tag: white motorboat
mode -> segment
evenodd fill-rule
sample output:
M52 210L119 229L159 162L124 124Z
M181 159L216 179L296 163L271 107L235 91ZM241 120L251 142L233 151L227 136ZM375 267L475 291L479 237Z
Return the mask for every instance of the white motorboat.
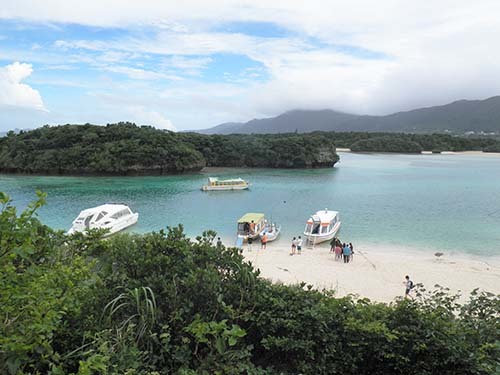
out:
M201 187L202 191L217 191L240 190L245 190L249 188L249 183L241 178L234 179L220 180L216 177L208 177L208 184Z
M127 206L122 204L106 204L91 208L81 211L77 218L73 221L71 229L67 232L70 234L77 232L84 232L90 229L107 229L108 231L105 235L111 235L131 226L138 221L138 213L133 213L131 209Z
M308 219L306 225L304 232L305 239L311 244L316 244L330 240L334 237L340 228L341 223L339 217L339 213L336 211L330 211L326 209L317 212Z
M281 229L281 225L280 225L276 223L268 223L260 233L259 235L261 239L265 234L267 237L268 242L270 242L276 240L280 234Z

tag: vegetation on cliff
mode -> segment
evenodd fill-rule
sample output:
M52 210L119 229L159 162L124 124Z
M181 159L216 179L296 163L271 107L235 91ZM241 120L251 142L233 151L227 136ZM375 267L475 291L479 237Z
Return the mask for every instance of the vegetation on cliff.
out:
M18 173L81 174L166 174L200 170L204 166L265 167L296 168L333 166L338 159L333 141L323 135L312 134L300 135L293 134L266 136L208 136L190 133L175 133L144 126L139 127L131 123L119 123L105 126L85 125L67 125L51 127L47 126L17 134L11 132L0 140L0 171Z
M122 234L103 241L100 233L68 236L44 226L36 219L36 211L44 202L45 194L19 215L5 194L0 193L0 259L2 292L0 296L0 373L5 374L279 374L335 374L380 375L401 374L482 375L498 373L500 353L500 297L485 293L474 293L466 305L458 305L454 297L439 289L430 293L419 287L420 296L414 300L399 300L389 305L371 302L365 299L337 298L330 292L317 291L305 285L285 286L262 279L252 265L244 261L238 250L213 245L214 232L206 232L195 240L186 239L181 227L143 235Z
M47 126L29 131L22 131L18 134L11 132L0 139L0 172L17 173L76 174L92 174L129 175L140 174L169 174L201 170L204 166L227 167L313 168L333 166L339 159L335 147L347 147L354 151L381 152L417 153L423 150L461 151L470 150L494 151L499 149L497 140L490 138L467 138L441 134L417 134L351 132L321 132L305 133L208 135L193 133L176 133L128 123L118 123L105 126L85 125L67 125L51 127Z
M360 140L354 143L350 147L351 151L358 152L383 152L406 153L421 153L423 150L421 146L418 143L404 139L393 137L385 136L383 137L377 137Z
M190 144L204 156L208 166L244 167L300 168L331 167L339 160L335 146L335 138L325 133L316 133L298 134L294 133L280 134L227 135L205 135L194 133L180 134L182 140Z
M326 133L335 139L335 146L343 148L350 148L357 151L376 151L372 149L376 147L378 152L393 152L410 153L419 152L418 149L429 151L437 150L448 151L480 151L484 150L488 147L497 143L496 139L484 137L461 137L444 134L420 134L398 133L381 133L359 132L339 132L335 133ZM391 151L396 148L400 151ZM416 143L419 147L415 146Z

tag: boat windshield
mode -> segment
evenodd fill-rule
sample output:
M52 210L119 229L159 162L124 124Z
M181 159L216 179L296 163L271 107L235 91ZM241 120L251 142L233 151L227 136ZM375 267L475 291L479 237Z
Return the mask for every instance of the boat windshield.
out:
M100 220L106 215L107 215L107 212L103 211L101 211L97 217L95 221L96 221L96 222Z
M94 215L92 214L90 215L89 216L85 218L84 224L86 228L89 228L90 222L92 219Z

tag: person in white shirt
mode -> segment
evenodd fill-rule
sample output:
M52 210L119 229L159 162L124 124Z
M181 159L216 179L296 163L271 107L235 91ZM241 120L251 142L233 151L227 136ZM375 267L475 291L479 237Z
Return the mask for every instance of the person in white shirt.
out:
M301 254L302 242L301 236L299 236L296 243L297 248L297 252L299 256Z

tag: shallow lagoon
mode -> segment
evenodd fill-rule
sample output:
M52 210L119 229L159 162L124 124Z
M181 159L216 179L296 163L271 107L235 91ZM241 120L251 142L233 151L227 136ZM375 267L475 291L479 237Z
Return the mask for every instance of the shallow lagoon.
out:
M344 240L360 243L444 251L453 251L485 255L500 255L500 157L473 155L402 155L341 153L341 162L331 169L307 170L242 169L213 169L196 174L160 177L63 177L0 175L0 190L9 194L20 209L35 197L34 192L37 188L48 193L48 204L40 210L40 219L53 228L68 229L72 221L82 209L108 202L125 203L140 214L139 221L132 231L145 232L183 223L187 234L194 236L207 229L213 229L229 241L233 238L237 219L246 212L263 212L283 225L282 241L288 241L291 236L299 235L309 214L326 207L340 211L342 226L340 236ZM224 177L241 177L250 181L252 185L250 191L220 192L203 192L199 189L209 175Z

